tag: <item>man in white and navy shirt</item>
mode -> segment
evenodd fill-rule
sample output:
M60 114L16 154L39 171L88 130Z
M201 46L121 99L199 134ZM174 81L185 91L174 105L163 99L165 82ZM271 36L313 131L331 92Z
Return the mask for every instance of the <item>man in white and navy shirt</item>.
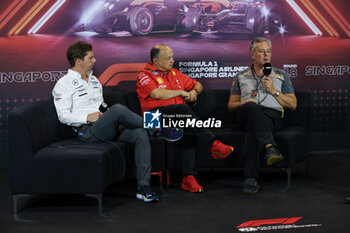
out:
M102 87L98 79L92 75L92 69L96 60L90 44L80 41L70 46L67 52L67 58L72 68L67 71L69 72L57 82L52 92L54 98L54 102L59 120L64 124L71 126L77 133L79 138L88 141L111 141L118 135L118 140L129 142L135 144L135 160L137 171L137 176L138 184L136 197L146 202L157 201L159 197L150 189L151 155L151 149L147 132L142 128L143 124L140 116L131 111L125 106L118 104L113 105L104 113L99 111L100 105L104 102L102 92ZM127 128L119 132L118 127L120 124Z
M253 65L249 68L237 74L231 89L231 95L228 104L229 111L235 110L238 122L242 128L246 130L246 139L247 151L245 156L244 169L245 180L243 184L243 193L254 193L258 192L259 187L257 179L258 177L260 156L261 148L265 151L265 162L270 166L283 159L278 149L273 136L273 132L281 127L281 120L283 113L283 109L287 108L292 110L296 109L297 101L290 79L287 73L280 69L272 68L271 74L267 77L264 76L263 68L265 63L270 63L271 59L271 41L263 37L257 37L250 43L250 55L253 61Z

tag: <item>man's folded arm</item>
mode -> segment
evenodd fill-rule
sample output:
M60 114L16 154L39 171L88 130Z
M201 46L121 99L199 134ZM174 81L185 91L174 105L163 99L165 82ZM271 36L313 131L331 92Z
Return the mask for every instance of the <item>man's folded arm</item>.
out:
M169 90L161 88L157 88L153 90L152 90L149 96L155 99L164 100L165 100L180 96L185 98L189 96L189 93L183 90Z

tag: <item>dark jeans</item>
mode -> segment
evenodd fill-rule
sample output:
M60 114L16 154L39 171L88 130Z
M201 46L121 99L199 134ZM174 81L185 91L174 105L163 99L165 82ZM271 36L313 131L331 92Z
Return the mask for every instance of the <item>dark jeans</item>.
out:
M133 143L135 146L135 161L137 173L138 186L146 186L150 184L151 160L151 148L148 135L145 129L143 129L143 121L141 117L124 106L119 104L115 104L98 119L89 129L84 135L80 136L82 140L95 141L101 139L109 141L115 139L126 142ZM125 127L118 127L121 125Z
M281 112L273 109L260 106L253 102L249 102L245 104L240 106L236 110L237 121L238 121L240 128L246 130L245 137L245 151L244 174L245 178L257 178L260 166L260 156L265 150L265 145L268 144L276 145L273 135L273 132L281 127Z
M203 128L184 128L184 135L180 142L175 142L180 149L181 147L181 152L183 164L183 175L197 174L196 165L196 142L191 141L195 136L198 142L209 146L215 141L216 137L212 132L207 129ZM175 105L169 105L160 107L153 110L152 111L159 109L162 114L167 114L171 115L178 114L183 114L190 115L194 118L199 119L193 110L189 105L185 104L177 104Z

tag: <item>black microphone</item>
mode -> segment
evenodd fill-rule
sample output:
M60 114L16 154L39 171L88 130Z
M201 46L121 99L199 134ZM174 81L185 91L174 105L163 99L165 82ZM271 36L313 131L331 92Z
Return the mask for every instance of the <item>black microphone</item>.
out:
M263 73L265 77L267 77L271 74L272 70L272 68L271 63L265 63L263 66Z
M107 111L109 108L107 103L105 102L103 102L99 107L99 111L103 113Z

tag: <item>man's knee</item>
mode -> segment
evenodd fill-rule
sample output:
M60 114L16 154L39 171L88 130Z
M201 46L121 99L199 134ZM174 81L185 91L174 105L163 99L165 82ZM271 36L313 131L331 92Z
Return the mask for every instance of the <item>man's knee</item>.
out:
M245 105L240 106L240 108L241 106L240 111L244 111L249 114L253 114L257 112L258 111L260 111L259 105L254 102L248 102L244 104Z
M119 104L115 104L113 105L108 109L111 111L115 112L119 112L123 111L126 107L123 105Z
M258 108L258 104L254 102L250 101L250 102L245 103L243 106L247 108Z
M192 107L187 104L177 104L179 105L175 105L177 109L177 112L179 112L183 114L192 114L194 113Z

